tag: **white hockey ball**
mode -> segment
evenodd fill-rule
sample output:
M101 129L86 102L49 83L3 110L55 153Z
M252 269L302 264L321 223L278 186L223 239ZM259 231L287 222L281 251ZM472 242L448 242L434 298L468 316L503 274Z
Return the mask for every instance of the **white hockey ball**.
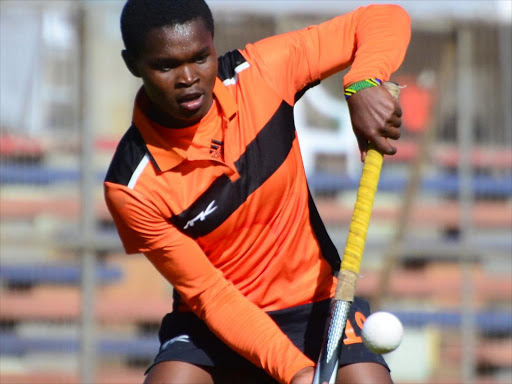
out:
M365 320L361 334L363 342L368 349L373 352L379 354L383 354L388 353L396 349L401 343L403 335L403 326L399 319L394 315L388 312L380 311L372 314Z

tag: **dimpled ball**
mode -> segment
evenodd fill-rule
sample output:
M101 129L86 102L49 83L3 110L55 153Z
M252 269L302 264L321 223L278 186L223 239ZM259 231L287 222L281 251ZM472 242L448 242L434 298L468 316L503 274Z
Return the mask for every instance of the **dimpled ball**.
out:
M361 336L364 344L371 351L378 354L383 354L388 353L396 349L402 341L403 333L403 326L399 319L394 315L388 312L381 311L371 314L364 322Z

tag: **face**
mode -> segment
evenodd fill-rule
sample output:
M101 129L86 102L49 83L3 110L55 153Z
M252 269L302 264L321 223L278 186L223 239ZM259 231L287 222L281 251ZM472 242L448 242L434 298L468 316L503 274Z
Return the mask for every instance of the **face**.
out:
M124 51L123 56L128 67L134 75L142 78L145 90L153 104L151 114L158 122L164 125L177 128L187 127L196 123L208 113L213 101L213 89L217 73L217 56L211 34L205 26L203 20L199 18L184 24L153 29L148 32L144 49L137 58L132 58Z

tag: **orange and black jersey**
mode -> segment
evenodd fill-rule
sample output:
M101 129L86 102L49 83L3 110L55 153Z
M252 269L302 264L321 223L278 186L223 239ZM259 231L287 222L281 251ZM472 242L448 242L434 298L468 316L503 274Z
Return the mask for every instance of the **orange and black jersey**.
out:
M180 298L178 310L191 310L206 323L215 334L229 346L282 382L289 382L297 370L314 364L291 343L265 312L322 300L333 296L340 259L321 222L308 189L293 121L293 105L303 91L331 74L353 64L344 80L346 84L373 76L386 81L403 60L410 35L409 18L401 8L394 6L370 6L306 29L269 38L219 57L219 73L214 89L214 102L208 114L196 125L182 129L170 129L154 123L144 113L147 97L142 88L136 99L132 125L120 142L105 180L106 200L127 253L143 253L174 287Z

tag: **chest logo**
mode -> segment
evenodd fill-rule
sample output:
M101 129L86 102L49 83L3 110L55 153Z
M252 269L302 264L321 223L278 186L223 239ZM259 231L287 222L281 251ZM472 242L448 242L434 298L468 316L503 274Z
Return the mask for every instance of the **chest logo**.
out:
M214 200L207 206L206 210L202 211L193 219L188 221L185 226L184 228L185 230L190 227L193 227L196 221L201 220L199 221L204 221L208 215L215 211L217 208L217 206L214 206L215 202L215 200Z
M222 157L224 152L223 149L223 143L224 142L213 139L212 140L212 141L209 153L214 158L220 158Z

